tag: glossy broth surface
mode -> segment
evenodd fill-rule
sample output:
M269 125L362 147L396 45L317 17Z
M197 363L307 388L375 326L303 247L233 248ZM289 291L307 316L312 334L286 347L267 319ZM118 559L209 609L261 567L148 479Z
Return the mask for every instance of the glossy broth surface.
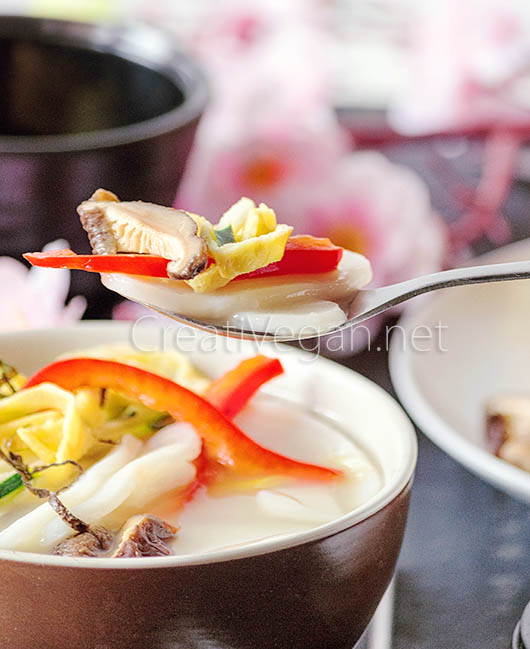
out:
M174 521L181 526L173 547L176 555L188 555L199 552L212 551L256 542L271 537L288 535L313 528L347 514L374 496L383 485L382 474L376 465L352 438L331 420L311 412L300 406L269 395L258 395L236 419L237 424L257 441L267 447L297 459L340 468L344 473L344 477L328 484L306 483L302 481L267 485L250 491L214 496L204 492L197 495Z

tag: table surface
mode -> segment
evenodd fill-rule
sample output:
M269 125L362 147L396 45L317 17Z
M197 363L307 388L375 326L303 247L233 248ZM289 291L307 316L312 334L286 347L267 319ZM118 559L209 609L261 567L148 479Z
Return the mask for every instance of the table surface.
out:
M407 529L396 578L394 632L392 649L509 649L514 627L530 597L530 511L527 506L500 492L473 475L442 452L419 432L419 457ZM370 378L394 395L388 372L388 359L386 353L376 351L377 344L343 363Z

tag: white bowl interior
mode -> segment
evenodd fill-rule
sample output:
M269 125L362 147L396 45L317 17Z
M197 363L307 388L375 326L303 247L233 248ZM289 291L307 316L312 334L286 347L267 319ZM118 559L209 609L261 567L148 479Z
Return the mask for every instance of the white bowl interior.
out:
M530 475L492 455L486 446L484 408L487 398L499 393L530 393L530 337L527 332L530 319L530 280L478 285L440 291L431 300L408 312L399 324L405 332L397 331L392 339L390 366L393 383L399 398L423 432L455 459L491 483L530 503ZM474 260L476 264L496 263L530 259L530 239L495 251ZM441 348L435 340L431 350L427 352L416 351L411 343L413 332L425 326L431 331L441 322L443 327Z
M74 559L18 552L0 551L0 557L60 564L123 567L204 563L258 554L321 538L357 523L388 504L406 485L413 473L417 451L415 434L411 423L396 402L383 390L365 378L333 362L287 346L236 340L191 331L172 324L162 328L140 323L134 326L127 323L99 322L58 329L8 333L0 334L0 357L25 373L31 373L60 354L75 349L113 342L129 343L145 351L172 349L190 353L194 363L208 375L215 377L237 364L238 360L260 353L280 358L286 373L274 381L267 390L331 418L364 449L381 471L383 486L375 496L346 516L308 531L253 544L251 549L235 548L188 557L178 557L135 559Z

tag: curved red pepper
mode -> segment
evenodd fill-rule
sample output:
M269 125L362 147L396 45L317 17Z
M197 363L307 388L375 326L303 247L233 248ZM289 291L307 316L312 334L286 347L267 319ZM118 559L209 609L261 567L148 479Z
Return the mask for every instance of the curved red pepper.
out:
M191 423L203 440L208 456L220 464L240 473L251 475L263 475L278 474L303 479L323 481L335 478L342 473L338 470L301 462L291 459L260 446L246 435L204 398L168 379L141 369L113 361L88 358L75 358L55 362L38 371L26 384L25 389L44 382L50 382L70 391L84 386L112 389L140 402L150 408L169 413L176 419Z
M132 275L138 275L165 278L167 279L167 266L169 260L155 255L133 254L99 255L79 255L68 249L43 252L27 253L22 256L32 265L50 268L75 269L103 273L124 273Z
M279 360L260 355L244 360L235 368L227 372L218 379L212 382L203 396L221 412L230 419L237 415L263 383L283 373L283 368Z
M318 238L307 235L298 235L288 239L282 260L251 272L237 276L233 281L270 276L276 276L294 274L312 274L329 272L336 269L343 255L343 248L336 246L327 238Z
M73 269L103 273L122 273L132 275L148 276L167 279L167 266L169 260L155 255L137 254L91 255L78 255L70 249L42 252L26 253L22 256L33 266ZM235 280L292 274L324 273L334 270L342 258L343 249L332 244L329 239L317 238L307 235L293 236L287 242L283 258L279 261L249 273L237 276Z

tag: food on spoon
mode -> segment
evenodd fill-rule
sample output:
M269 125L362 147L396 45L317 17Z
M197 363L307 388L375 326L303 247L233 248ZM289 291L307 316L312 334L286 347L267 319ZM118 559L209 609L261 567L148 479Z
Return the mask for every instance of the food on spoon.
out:
M229 209L215 226L199 215L172 208L141 202L121 202L111 193L101 189L77 208L88 234L94 255L77 255L71 250L24 254L25 258L34 265L57 268L69 268L101 273L103 282L107 287L132 300L208 323L264 331L270 324L291 327L295 335L311 322L317 334L345 323L348 303L354 293L371 280L371 267L365 257L334 245L330 240L304 235L292 236L292 227L277 223L275 212L264 204L257 205L249 198L242 198Z
M197 372L186 357L176 354L143 353L121 346L100 347L64 357L41 369L18 391L0 400L0 492L0 548L81 557L131 557L193 554L309 528L342 515L374 494L381 487L378 471L355 445L330 424L297 407L272 397L255 399L260 386L284 372L278 360L260 356L245 360L213 381ZM25 427L35 427L36 420L43 429L39 436L41 445L26 441ZM140 428L134 415L128 428L124 414L138 408L144 421L153 423ZM59 465L44 463L47 457L57 458L59 449L70 449L71 455ZM179 373L190 387L181 386L172 379ZM48 417L54 426L44 426Z
M51 268L63 268L102 273L122 273L133 275L168 278L167 266L171 261L162 257L144 254L138 254L78 255L69 249L57 250L46 252L27 253L23 256L33 265Z
M87 233L94 253L106 255L122 252L144 253L159 256L170 260L167 265L167 276L173 279L192 279L205 268L208 260L205 242L199 235L198 226L194 219L186 212L149 203L138 202L121 202L114 194L99 188L90 199L80 204L77 209L83 226Z
M103 273L115 273L163 278L168 278L167 266L169 260L158 256L146 254L135 254L79 255L68 249L43 252L25 253L24 257L34 265L51 268L61 268ZM283 257L279 261L237 276L233 280L239 280L268 277L275 277L293 274L320 274L336 270L345 250L332 244L329 239L312 237L308 235L300 235L289 238L285 246Z
M497 395L489 400L486 405L486 434L488 446L492 452L500 458L530 472L530 397L526 395L506 395Z

